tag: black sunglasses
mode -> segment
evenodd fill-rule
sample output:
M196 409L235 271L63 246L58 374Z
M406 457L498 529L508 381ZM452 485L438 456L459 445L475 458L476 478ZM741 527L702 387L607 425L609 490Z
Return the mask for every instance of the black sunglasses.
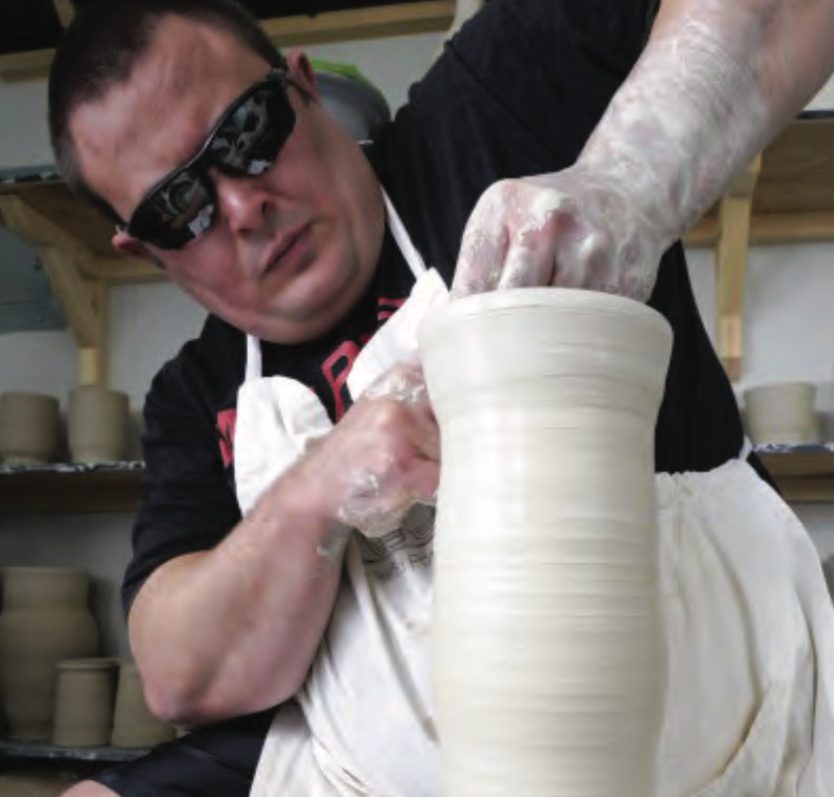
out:
M144 195L124 229L129 235L161 249L178 249L210 230L217 218L217 192L207 171L213 167L228 175L239 177L260 175L270 169L295 126L295 113L287 96L287 71L285 65L269 72L264 79L253 85L229 106L212 130L198 153L159 181Z

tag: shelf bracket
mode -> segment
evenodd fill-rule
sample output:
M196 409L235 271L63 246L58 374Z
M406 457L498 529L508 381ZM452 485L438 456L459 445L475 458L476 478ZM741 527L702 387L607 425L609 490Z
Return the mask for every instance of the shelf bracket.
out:
M743 297L747 255L749 246L753 196L763 160L759 154L746 169L731 181L720 203L718 220L719 228L715 256L716 282L716 342L718 353L731 380L736 381L740 378L742 370L743 340Z
M67 28L72 21L75 15L75 9L71 0L51 0L56 13L63 28Z
M90 251L26 201L14 195L0 195L0 216L6 226L37 249L56 297L61 304L79 348L78 384L104 384L106 380L107 342L108 337L107 308L109 303L108 286L103 280L85 278L81 263L95 258Z

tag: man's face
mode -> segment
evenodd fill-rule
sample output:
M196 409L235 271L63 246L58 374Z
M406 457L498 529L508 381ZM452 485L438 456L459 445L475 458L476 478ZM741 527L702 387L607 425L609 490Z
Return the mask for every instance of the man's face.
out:
M232 177L210 170L217 195L218 216L211 230L179 250L160 250L119 231L113 239L117 250L151 256L162 262L171 278L205 307L237 327L268 340L290 344L309 339L326 331L348 312L370 282L379 254L384 226L384 211L377 181L359 148L322 110L311 69L303 54L289 55L290 78L311 95L308 100L292 85L286 91L296 114L295 128L270 169L258 177ZM80 105L69 120L81 170L94 190L109 201L124 220L129 218L148 188L199 150L215 122L233 100L268 73L269 65L229 34L171 15L160 22L152 43L125 84L114 87L100 99Z

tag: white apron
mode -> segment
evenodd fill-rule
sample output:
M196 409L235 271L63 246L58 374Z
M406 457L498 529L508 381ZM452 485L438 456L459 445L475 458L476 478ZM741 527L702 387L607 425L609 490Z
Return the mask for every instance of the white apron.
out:
M743 460L743 455L709 473L658 474L656 480L661 546L661 586L668 651L667 702L660 743L657 797L834 797L834 614L815 549L795 515ZM330 621L305 684L294 700L278 710L265 742L251 793L255 797L439 797L439 761L429 695L429 624L431 608L433 510L418 505L409 513L400 529L373 541L354 533L347 547L343 576ZM239 392L235 452L238 501L244 514L268 486L305 451L307 444L333 427L323 407L310 388L285 377L262 378L259 342L248 338L246 381ZM354 400L382 372L416 350L416 331L422 319L448 298L438 273L426 270L389 200L384 197L391 231L417 280L410 297L359 353L347 382Z

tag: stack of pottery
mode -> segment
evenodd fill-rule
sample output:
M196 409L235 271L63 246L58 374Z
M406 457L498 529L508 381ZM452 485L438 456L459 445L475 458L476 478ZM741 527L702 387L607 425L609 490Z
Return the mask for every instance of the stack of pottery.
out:
M117 671L117 660L113 658L86 658L62 660L57 665L52 741L56 746L75 747L86 747L107 745L110 741Z
M115 747L140 748L151 747L174 738L176 732L173 727L162 722L152 715L144 699L142 683L136 664L131 661L124 661L121 666L113 722L111 742Z
M67 419L69 449L73 463L97 463L123 460L127 457L129 409L126 394L97 385L83 385L74 389L70 394Z
M820 435L823 442L834 442L834 381L825 381L817 383L816 398L816 404L817 416L819 423Z
M0 691L11 738L20 741L48 741L51 737L56 664L63 659L93 656L97 653L99 638L95 622L87 606L89 578L85 571L68 568L15 567L3 569L3 611L0 615Z
M0 455L5 464L42 464L53 460L57 457L59 445L59 405L56 397L32 392L8 392L0 395Z
M759 385L744 391L745 408L744 417L748 435L754 444L778 444L793 445L818 443L820 439L819 425L815 409L816 385L805 382L785 382Z

